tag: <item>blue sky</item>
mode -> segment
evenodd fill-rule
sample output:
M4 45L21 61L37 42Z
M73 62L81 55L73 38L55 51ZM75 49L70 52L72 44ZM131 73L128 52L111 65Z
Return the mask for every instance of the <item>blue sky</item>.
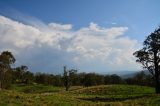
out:
M158 14L159 10L159 5L160 1L158 0L141 0L137 1L133 0L84 0L66 0L68 1L62 0L1 0L0 5L1 3L1 13L10 17L15 18L15 16L10 16L10 11L12 10L7 10L8 8L12 8L24 14L28 14L29 15L37 18L47 23L53 22L62 23L69 23L74 25L74 28L78 28L89 25L88 24L88 23L93 22L97 23L102 26L111 26L111 23L116 23L118 24L114 26L126 26L130 27L130 33L129 33L131 37L136 38L140 40L143 40L146 35L154 29L160 24L159 20L160 14ZM138 36L137 34L138 31Z
M131 62L126 69L124 64L117 65L117 69L112 66L114 65L105 65L110 64L99 58L103 58L103 54L95 55L101 51L110 50L111 52L105 61L115 60L115 65L118 60L120 62L122 58L117 58L113 59L114 51L117 56L121 55L115 51L119 50L118 46L115 47L115 44L109 43L99 44L99 41L95 46L95 39L101 40L103 39L93 37L93 35L96 36L102 35L108 30L114 35L112 36L117 36L122 39L115 38L114 43L120 42L119 46L121 51L126 50L125 43L123 45L121 39L125 40L126 44L132 42L130 46L132 50L127 52L131 54L131 51L137 50L140 46L145 37L151 33L154 29L160 25L160 15L159 13L160 9L159 5L160 1L158 0L0 0L0 14L4 20L2 22L2 31L7 29L4 26L4 21L8 26L8 24L4 18L10 19L13 22L17 22L22 23L25 27L28 25L40 30L48 29L48 25L58 30L53 31L53 33L58 32L64 34L63 38L68 40L58 40L51 40L51 43L42 45L42 39L40 44L43 48L47 48L47 53L43 51L39 48L34 49L33 56L28 57L29 54L26 53L26 61L21 61L25 58L21 56L24 51L16 47L11 47L10 44L5 42L5 46L0 47L1 50L8 49L18 51L17 56L20 62L26 64L30 66L32 70L41 71L47 70L47 72L56 73L60 73L56 70L61 70L62 66L66 64L70 67L75 67L81 70L86 71L96 71L101 70L101 72L112 70L134 70L140 69L135 64ZM28 42L24 44L30 44L30 42L33 37L27 38L30 41L25 41L26 37L20 37L21 41ZM46 67L37 68L40 64L45 64L49 61L50 65L47 64ZM93 59L88 59L81 61L77 58L86 58L85 55ZM90 37L94 41L90 41L90 43L86 43L85 39L90 40ZM83 42L76 43L77 39L83 40ZM52 57L57 59L54 61L48 60ZM43 31L42 33L47 35L50 32ZM11 37L6 34L8 42ZM15 33L14 36L19 37L19 33ZM61 48L61 50L57 49L56 44ZM105 36L109 36L111 34L107 32ZM109 48L104 48L104 45L111 45L107 47ZM48 56L44 59L41 59L42 56ZM17 44L17 39L12 43ZM23 48L25 51L27 46L23 46ZM28 61L34 60L32 64ZM17 24L17 28L22 28ZM70 38L66 35L71 34ZM93 54L88 56L86 53ZM50 36L45 38L49 40ZM67 42L71 40L72 44ZM88 28L87 30L84 31L84 28ZM107 43L108 38L105 37ZM49 52L49 56L45 55ZM55 71L51 71L53 67ZM28 30L28 27L23 29ZM82 35L85 32L86 36ZM32 32L31 32L30 34L36 34ZM0 33L2 37L5 36ZM119 34L113 34L114 32ZM39 37L33 39L39 39ZM87 35L92 35L92 37L89 36ZM51 52L53 49L54 53ZM82 45L79 43L84 43ZM66 43L68 45L66 48ZM56 36L50 37L52 38ZM32 45L33 47L36 45ZM97 56L101 55L101 57ZM74 62L76 61L79 63ZM115 40L118 39L118 41ZM39 53L36 52L39 51Z

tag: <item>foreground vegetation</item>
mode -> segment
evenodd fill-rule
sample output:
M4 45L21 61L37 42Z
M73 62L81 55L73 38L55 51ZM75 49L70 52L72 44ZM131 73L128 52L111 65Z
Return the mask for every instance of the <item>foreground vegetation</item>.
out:
M32 105L33 106L51 106L55 105L62 106L74 106L78 105L82 106L99 105L107 105L120 106L129 105L133 106L135 105L158 106L159 103L160 105L160 95L156 94L155 93L154 88L150 87L141 86L125 85L104 85L89 87L76 86L72 87L69 91L64 91L66 90L62 87L58 87L39 85L14 85L13 87L12 85L12 90L1 90L0 93L0 105L3 106L11 105L12 106L17 106L21 105L28 106Z

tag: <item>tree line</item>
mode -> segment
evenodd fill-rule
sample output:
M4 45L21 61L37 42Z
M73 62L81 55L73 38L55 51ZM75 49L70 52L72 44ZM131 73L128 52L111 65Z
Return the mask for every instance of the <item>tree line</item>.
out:
M127 78L125 79L115 74L109 75L103 75L95 73L87 73L81 72L83 73L78 73L78 71L74 69L67 69L66 65L65 67L64 65L64 70L63 74L59 75L50 74L37 72L38 73L32 73L32 72L28 70L28 67L24 65L17 67L12 67L16 60L10 51L3 51L0 55L0 89L5 89L10 88L12 84L40 84L58 86L64 86L66 89L67 91L70 87L71 86L84 86L86 87L99 85L116 84L133 84L137 85L154 86L153 80L151 75L145 75L145 73L143 72L138 73L132 78Z
M127 78L123 78L115 74L109 75L103 75L95 73L77 73L77 70L72 69L67 71L66 66L64 68L64 75L62 77L63 81L62 82L64 81L64 85L66 89L66 92L72 84L72 86L84 86L86 87L100 85L117 84L123 84L134 85L147 86L154 87L155 85L155 83L152 75L150 74L145 74L145 72L143 71L138 72L134 75L131 77Z

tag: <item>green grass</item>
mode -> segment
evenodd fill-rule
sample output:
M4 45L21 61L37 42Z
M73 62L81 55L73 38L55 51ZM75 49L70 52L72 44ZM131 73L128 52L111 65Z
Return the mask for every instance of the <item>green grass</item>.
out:
M100 95L124 95L128 94L126 95L141 94L145 94L154 93L154 89L150 87L139 86L129 85L103 85L99 86L95 86L87 88L81 89L73 92L80 94L90 94L95 95L93 94Z
M12 90L19 91L17 92L31 93L44 93L49 92L47 93L52 92L58 92L64 90L64 88L63 87L59 87L49 86L42 85L38 84L40 85L14 85L12 86Z
M137 86L121 85L104 85L85 88L78 86L70 88L72 89L68 92L64 91L64 88L60 87L47 86L41 85L32 85L28 86L22 85L14 85L12 89L13 90L1 90L0 93L0 106L51 106L80 106L104 106L133 106L159 106L160 102L160 95L155 94L154 92L154 88L148 87Z

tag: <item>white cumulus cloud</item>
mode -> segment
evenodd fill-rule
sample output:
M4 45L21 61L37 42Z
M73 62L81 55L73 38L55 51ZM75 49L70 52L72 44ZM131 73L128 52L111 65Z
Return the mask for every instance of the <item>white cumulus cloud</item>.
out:
M74 66L85 71L94 71L98 70L102 71L113 70L134 70L138 69L138 65L135 63L135 59L132 54L137 48L138 43L137 40L130 39L128 36L125 36L125 33L128 29L128 27L109 27L111 28L102 27L92 22L88 27L84 27L77 30L76 31L72 30L72 24L62 24L54 23L44 24L45 26L35 25L37 26L31 25L27 25L17 21L8 18L0 15L0 50L10 50L18 56L20 63L22 60L38 71L43 68L45 70L51 71L55 67L59 65L57 64L65 65L66 64L70 66ZM44 61L46 62L46 66L42 66ZM57 70L63 67L59 66ZM36 68L39 67L39 69Z

